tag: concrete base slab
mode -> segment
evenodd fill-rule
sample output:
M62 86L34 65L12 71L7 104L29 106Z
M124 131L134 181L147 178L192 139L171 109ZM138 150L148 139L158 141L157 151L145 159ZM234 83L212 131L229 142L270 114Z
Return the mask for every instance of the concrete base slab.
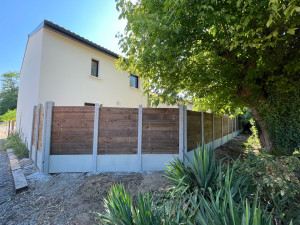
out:
M12 173L15 187L16 193L20 192L20 191L28 188L28 185L25 177L21 168L19 164L19 160L18 159L14 154L12 149L7 149L7 152L10 163Z
M12 172L12 173L14 181L15 189L17 193L20 192L20 191L28 188L28 185L25 177L23 173L22 169L18 169L13 171Z

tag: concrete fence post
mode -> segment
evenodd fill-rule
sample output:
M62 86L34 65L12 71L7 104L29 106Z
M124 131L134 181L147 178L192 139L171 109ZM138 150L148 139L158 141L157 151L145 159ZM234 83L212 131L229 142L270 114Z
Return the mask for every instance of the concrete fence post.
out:
M41 172L47 174L49 173L49 165L50 155L51 135L52 121L52 117L54 102L47 102L45 103L44 112L44 118L43 131L42 156L43 159L42 170Z
M237 116L235 119L235 132L237 132Z
M36 108L37 110L36 122L35 135L34 150L34 166L37 166L37 160L38 142L39 127L40 117L40 110L42 106L40 103L39 106L38 104Z
M232 121L232 133L231 138L233 138L235 133L234 132L234 123L235 117Z
M138 162L137 164L137 168L139 172L142 172L142 117L143 109L141 104L139 105L138 116L138 139L137 154L137 158Z
M97 160L98 142L98 136L99 124L99 120L100 104L98 103L95 104L94 115L94 122L93 139L93 151L92 168L92 172L95 173L97 172Z
M230 135L229 131L230 133L229 129L229 125L230 121L229 122L230 118L228 116L228 125L227 123L228 129L227 128L228 132L226 133L228 133L227 138L227 143L229 140L229 133Z
M183 105L180 105L179 108L179 158L184 161L184 152L186 155L187 149L187 112L187 107Z
M205 144L204 141L205 143L204 136L204 114L202 110L201 113L201 147L203 148Z
M33 160L32 155L33 147L32 149L33 142L32 144L33 138L34 128L35 114L35 110L37 107L35 104L33 107L33 112L32 123L31 136L30 147L29 145L30 149L28 150L30 150L29 154L29 158L32 160Z
M216 149L214 148L215 146L215 142L214 127L214 115L212 112L212 150Z
M221 116L221 145L223 145L223 116Z

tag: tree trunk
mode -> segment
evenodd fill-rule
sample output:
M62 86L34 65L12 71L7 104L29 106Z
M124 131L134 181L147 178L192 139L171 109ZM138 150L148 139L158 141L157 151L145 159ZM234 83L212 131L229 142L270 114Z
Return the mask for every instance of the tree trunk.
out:
M254 118L258 123L261 129L260 141L261 147L265 148L268 153L272 148L273 146L273 142L270 139L269 134L266 129L265 121L262 118L258 113L255 107L254 108L253 106L249 108L251 108L252 114Z

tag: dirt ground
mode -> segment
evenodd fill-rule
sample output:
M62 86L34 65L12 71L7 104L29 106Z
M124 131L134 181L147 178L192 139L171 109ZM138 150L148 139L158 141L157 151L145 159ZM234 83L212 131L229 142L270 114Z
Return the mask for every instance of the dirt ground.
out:
M109 188L112 184L121 183L128 187L132 194L136 194L140 192L148 192L161 191L167 187L171 182L163 176L163 172L147 173L105 173L94 175L87 173L65 173L49 175L43 175L33 166L32 161L28 159L24 159L19 162L22 166L29 185L29 189L16 195L13 189L13 184L6 152L0 150L0 224L14 225L17 224L27 225L36 224L53 224L57 225L74 224L78 224L83 225L96 223L96 217L95 212L99 212L104 213L104 208L102 204L104 198L106 198ZM241 144L249 137L245 135L240 135L215 151L218 159L225 156L237 157L242 150Z
M243 147L242 143L246 143L248 138L249 138L249 135L244 133L241 133L241 134L237 136L233 139L221 146L215 150L216 160L228 157L234 160L238 158L245 150L245 147Z

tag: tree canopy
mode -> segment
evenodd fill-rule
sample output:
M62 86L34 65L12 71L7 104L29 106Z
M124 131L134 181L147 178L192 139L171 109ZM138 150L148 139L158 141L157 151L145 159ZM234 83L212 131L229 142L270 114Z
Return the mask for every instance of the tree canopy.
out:
M279 0L240 0L236 1L198 0L156 0L148 1L140 0L136 5L127 0L118 0L117 7L120 11L120 18L126 18L128 22L124 34L119 35L121 48L126 59L119 59L118 65L121 69L136 73L144 80L143 86L150 99L155 105L161 101L173 104L179 101L186 100L192 101L198 109L205 110L209 109L217 113L233 113L237 108L250 107L255 118L260 126L262 143L267 149L271 149L278 138L275 133L269 137L274 121L285 126L287 118L293 118L295 129L284 145L288 148L294 148L299 146L299 141L291 143L294 138L300 139L299 129L300 125L299 110L300 102L299 97L300 41L300 8L297 1ZM285 100L294 98L292 114L289 114L290 109ZM278 118L272 118L267 112L272 109Z
M0 92L0 115L5 114L8 110L12 110L16 109L17 105L18 92L19 80L19 74L15 72L8 72L10 73L6 73L2 74L2 78L1 80L2 84L2 88Z
M12 120L16 120L16 109L12 110L9 110L4 114L0 116L0 120L4 122L8 122Z

